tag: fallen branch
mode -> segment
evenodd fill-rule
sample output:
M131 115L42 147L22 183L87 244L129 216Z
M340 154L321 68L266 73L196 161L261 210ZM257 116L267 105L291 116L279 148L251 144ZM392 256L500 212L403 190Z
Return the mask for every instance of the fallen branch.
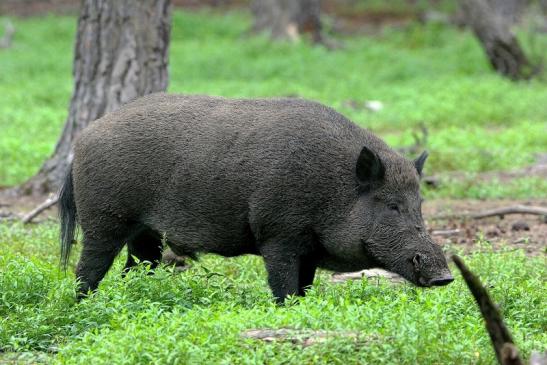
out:
M543 215L547 215L547 208L536 206L532 206L516 205L514 206L506 207L504 208L494 209L482 212L472 215L472 218L479 219L494 216L502 216L512 214L524 214Z
M545 215L547 215L547 208L536 206L514 205L516 206L512 206L488 210L476 213L458 214L444 214L438 215L431 217L434 219L443 219L462 218L466 218L479 219L496 216L500 216L502 217L506 215L517 214Z
M241 337L259 340L267 342L288 342L306 347L317 343L321 343L326 341L330 338L342 337L356 339L360 338L359 332L353 331L347 331L343 332L335 331L309 330L299 330L284 328L280 329L254 329L245 331L241 335Z
M41 204L22 218L22 223L25 224L29 223L37 216L54 205L58 202L58 196L54 195L56 196L51 196L47 199Z
M454 255L452 259L461 272L464 279L468 287L475 299L485 321L487 330L490 336L498 361L502 365L521 365L523 364L518 351L497 307L492 301L487 291L480 281L466 266L458 256Z
M459 229L448 229L446 230L433 230L431 233L431 235L437 236L448 237L452 236L457 235L461 232L460 231Z
M0 48L9 48L11 45L14 33L15 33L15 28L12 23L8 20L5 23L4 28L5 26L5 31L3 36L0 40Z
M332 282L337 283L346 281L351 280L361 280L362 278L373 279L385 278L390 282L395 284L404 283L406 280L399 275L385 270L376 268L377 269L369 269L356 272L342 273L336 273L332 275L331 280Z

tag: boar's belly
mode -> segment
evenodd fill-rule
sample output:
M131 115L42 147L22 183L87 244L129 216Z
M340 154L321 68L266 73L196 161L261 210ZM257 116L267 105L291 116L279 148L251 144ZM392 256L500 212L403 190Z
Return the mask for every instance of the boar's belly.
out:
M246 254L258 254L254 237L247 223L243 222L238 222L235 218L230 221L219 219L215 221L182 213L175 219L149 222L147 225L151 226L158 232L163 235L175 253L179 255L193 255L199 253L212 253L228 257L236 256Z

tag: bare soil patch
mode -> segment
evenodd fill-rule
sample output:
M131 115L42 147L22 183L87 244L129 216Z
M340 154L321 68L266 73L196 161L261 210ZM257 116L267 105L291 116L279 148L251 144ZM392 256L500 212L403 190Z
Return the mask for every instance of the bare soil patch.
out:
M477 243L479 238L483 238L496 250L506 247L510 247L524 249L528 255L545 255L547 248L547 217L527 214L516 214L479 219L463 218L437 219L434 217L454 213L462 216L470 213L477 213L482 211L516 205L530 205L547 207L547 199L532 200L437 200L425 202L423 208L423 213L430 232L446 232L446 234L433 234L434 239L442 245L447 245L457 248L463 248L465 252L475 251L485 248Z

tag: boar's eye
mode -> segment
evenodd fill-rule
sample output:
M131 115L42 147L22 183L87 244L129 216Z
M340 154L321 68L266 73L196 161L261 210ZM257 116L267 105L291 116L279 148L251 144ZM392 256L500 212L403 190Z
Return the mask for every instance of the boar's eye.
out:
M394 203L389 203L388 206L389 209L393 211L400 212L398 205Z

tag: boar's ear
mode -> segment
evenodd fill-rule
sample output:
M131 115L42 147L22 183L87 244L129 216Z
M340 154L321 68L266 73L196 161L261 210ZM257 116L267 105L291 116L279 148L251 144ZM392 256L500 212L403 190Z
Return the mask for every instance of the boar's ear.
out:
M356 166L356 172L357 178L361 184L366 185L383 180L385 172L385 168L381 160L377 154L365 146L362 149L358 158Z
M427 151L423 151L422 153L414 162L415 167L420 177L422 176L423 167L428 156L428 152Z

